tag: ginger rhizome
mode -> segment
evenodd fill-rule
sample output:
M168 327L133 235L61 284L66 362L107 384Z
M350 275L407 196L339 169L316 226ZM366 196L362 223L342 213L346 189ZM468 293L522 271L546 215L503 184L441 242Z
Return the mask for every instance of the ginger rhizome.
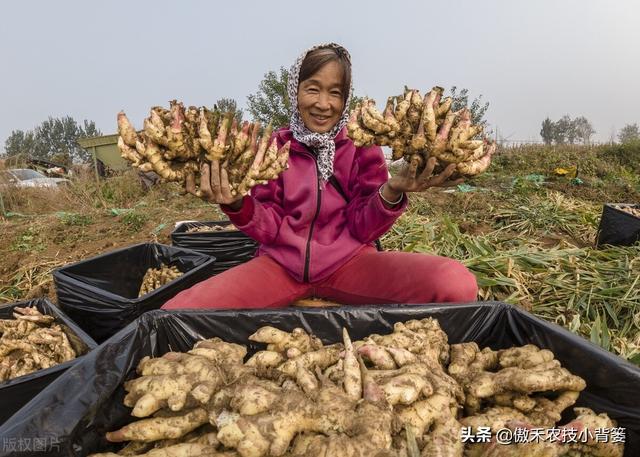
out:
M636 217L640 219L640 205L622 206L624 205L612 205L614 208L619 210Z
M205 225L200 225L191 227L186 230L185 233L200 233L221 232L234 231L238 231L237 227L232 224L228 225L211 225L213 226Z
M271 125L261 130L260 124L245 122L239 126L232 113L224 113L203 107L199 109L193 106L185 108L183 104L174 100L170 102L170 110L158 106L151 108L150 116L143 121L143 131L138 133L122 110L118 115L118 145L122 157L143 172L154 171L165 181L185 183L189 175L193 175L196 185L201 181L199 177L202 164L216 164L227 171L232 195L246 195L252 187L278 177L287 167L288 161L289 143L278 149L275 138L269 143L272 132Z
M14 319L0 319L0 382L5 381L43 369L49 368L76 358L77 354L62 326L54 323L56 319L52 316L43 314L35 307L14 307L13 312Z
M176 265L170 266L163 264L157 268L149 268L143 277L138 296L140 297L180 277L183 274Z
M501 350L481 349L474 343L451 344L436 320L430 318L396 323L392 333L385 335L372 334L358 341L344 328L341 340L329 345L299 327L289 332L268 325L257 330L248 340L266 345L247 359L247 348L215 338L198 342L188 353L169 352L157 358L144 357L136 368L139 377L125 381L125 405L132 408L131 416L140 419L107 434L107 439L113 443L130 442L119 454L103 453L92 456L138 455L150 457L202 455L216 457L334 456L339 457L376 456L380 457L541 455L548 456L622 456L622 444L587 442L528 443L524 445L497 446L495 442L464 444L461 438L462 427L488 427L495 432L501 428L555 427L563 410L574 404L585 382L562 367L551 352L532 345ZM592 430L616 425L610 418L584 408L576 408L576 419L565 426Z
M419 172L423 169L429 157L435 157L437 161L436 170L441 170L451 163L456 164L456 175L469 177L480 174L488 168L496 145L487 139L478 139L483 129L477 125L472 125L470 111L466 108L452 112L452 97L441 98L445 89L436 86L422 98L418 90L405 89L403 96L389 97L385 108L382 113L377 109L374 101L366 98L352 110L347 127L348 134L356 146L368 146L374 144L390 147L393 151L392 156L395 161L403 158L410 163L415 163Z

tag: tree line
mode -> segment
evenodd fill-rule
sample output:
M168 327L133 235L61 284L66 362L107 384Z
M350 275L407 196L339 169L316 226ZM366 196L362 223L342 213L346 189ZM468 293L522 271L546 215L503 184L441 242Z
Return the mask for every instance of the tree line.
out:
M87 162L91 160L91 154L78 145L78 139L102 135L93 121L84 120L82 125L69 116L59 118L50 117L32 130L13 130L5 142L5 156L13 156L23 154L36 158L46 159L67 165L73 162ZM287 90L289 72L284 66L277 71L270 71L265 74L256 92L247 96L247 109L253 120L266 124L270 121L277 128L288 124L291 106ZM542 123L540 134L545 144L589 144L595 131L589 120L582 116L572 119L569 115L565 115L553 122L548 116ZM485 115L490 103L482 101L482 95L470 101L468 90L452 86L449 95L453 98L452 109L456 110L466 107L470 108L473 123L487 126ZM220 98L214 106L223 111L234 111L238 123L242 121L244 113L233 98ZM621 129L618 135L619 142L624 143L640 139L640 130L637 124L628 124ZM351 109L364 98L352 93Z
M68 115L60 118L50 117L32 130L13 130L5 142L5 155L12 156L23 154L33 158L46 159L64 165L69 165L73 162L88 162L91 158L91 154L85 150L78 144L78 139L103 135L96 127L95 122L86 120L81 124Z
M553 144L561 145L566 144L574 144L578 143L587 144L591 143L591 137L596 133L589 120L582 116L571 119L570 115L565 115L555 122L548 117L543 120L540 134L544 143L548 145ZM618 141L623 144L633 141L640 140L640 132L638 124L626 124L620 131L618 135Z

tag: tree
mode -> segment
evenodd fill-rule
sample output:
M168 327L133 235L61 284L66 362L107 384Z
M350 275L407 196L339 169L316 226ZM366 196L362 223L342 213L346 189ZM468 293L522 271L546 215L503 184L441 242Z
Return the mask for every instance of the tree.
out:
M489 102L482 103L481 99L483 95L481 95L473 100L470 106L469 105L468 89L464 88L458 92L457 86L452 86L451 91L451 96L453 100L451 107L452 110L456 111L468 107L471 112L471 119L473 124L480 125L486 128L487 121L483 118L489 106Z
M587 145L591 142L591 137L596 133L592 125L584 116L580 116L573 120L573 130L575 133L577 139L581 140L583 144Z
M359 104L363 102L364 98L365 97L361 97L354 94L352 90L349 108L349 111L352 111L358 103Z
M565 115L556 122L551 121L548 117L543 121L540 133L546 145L554 142L559 145L566 144L575 144L578 139L584 144L589 144L592 136L595 132L592 125L584 116L580 116L572 120L569 115Z
M231 98L222 98L217 100L215 104L220 111L225 112L230 112L230 111L235 113L235 117L238 123L242 123L243 111L237 108L237 104L235 100Z
M254 120L259 121L264 124L272 122L274 129L288 125L290 120L291 110L291 106L288 94L288 85L289 71L281 66L278 74L274 71L267 72L260 84L257 92L248 96L248 110L251 114ZM352 90L349 110L353 109L357 103L361 102L364 98L354 95Z
M274 71L267 72L260 84L257 92L248 96L248 109L255 120L265 124L272 122L275 129L289 124L290 112L290 103L287 91L287 87L289 74L287 69L280 67L279 74Z
M554 123L547 117L542 123L542 127L540 132L543 142L547 145L553 144L554 136Z
M563 138L563 143L574 144L577 137L577 134L575 129L575 125L572 119L567 115L565 115L557 122L559 135Z
M628 143L633 141L640 140L640 129L637 123L632 124L628 124L623 127L620 131L618 135L618 139L620 143Z
M553 122L553 139L555 144L562 145L567 142L566 138L566 134L567 124L561 119Z
M25 132L18 130L12 132L5 142L5 151L8 156L23 153L35 158L51 159L55 156L69 162L73 161L88 162L91 158L91 154L80 147L77 140L85 137L100 136L101 132L96 127L94 122L85 120L82 126L69 116L59 118L50 117L32 131Z
M579 137L579 133L577 129L578 125L575 120L572 120L569 115L565 115L553 124L553 137L556 144L574 144ZM587 123L591 133L587 133L590 137L594 132L589 123L585 118L581 118ZM587 134L586 130L584 134Z
M25 132L21 130L14 130L5 141L5 152L6 156L15 156L21 154L30 155L36 148L35 138L33 132L29 131Z

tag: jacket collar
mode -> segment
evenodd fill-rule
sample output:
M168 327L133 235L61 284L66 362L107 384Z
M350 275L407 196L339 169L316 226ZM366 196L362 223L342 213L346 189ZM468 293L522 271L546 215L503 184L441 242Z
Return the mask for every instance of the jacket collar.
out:
M279 129L276 133L279 139L282 143L291 142L290 149L297 152L304 152L309 153L310 151L309 147L293 138L293 134L288 126ZM336 150L346 142L349 140L346 131L346 127L340 130L336 136L334 140L336 146Z

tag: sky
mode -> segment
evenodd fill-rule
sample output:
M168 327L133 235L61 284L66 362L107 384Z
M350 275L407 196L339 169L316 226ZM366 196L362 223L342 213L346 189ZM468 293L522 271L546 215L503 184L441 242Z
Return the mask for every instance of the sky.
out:
M12 130L31 130L49 117L69 116L80 122L93 119L103 134L116 133L116 113L123 109L139 129L150 107L178 99L187 105L210 106L219 98L232 97L245 109L248 95L256 92L265 72L289 66L304 49L321 42L337 42L351 51L355 94L375 98L381 109L387 96L401 93L405 85L426 91L434 86L467 88L472 99L479 96L490 104L485 118L502 139L513 141L539 141L541 122L547 117L557 121L562 115L585 116L596 129L595 141L609 141L625 124L640 123L640 2L636 0L572 0L362 1L262 1L226 2L183 0L165 1L19 0L0 3L0 153Z

